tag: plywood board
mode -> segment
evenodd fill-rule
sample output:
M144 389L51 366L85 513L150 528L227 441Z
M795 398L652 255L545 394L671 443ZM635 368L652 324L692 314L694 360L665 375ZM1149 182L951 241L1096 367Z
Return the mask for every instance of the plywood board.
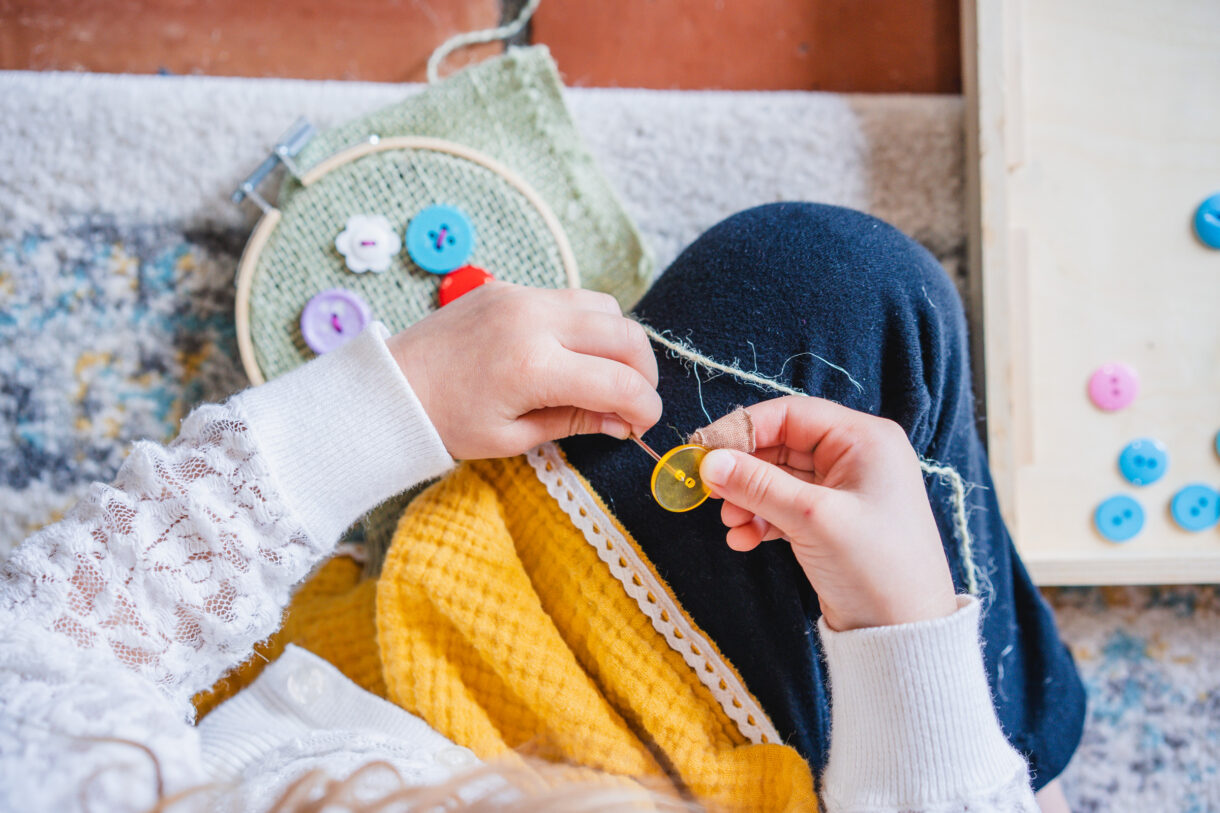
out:
M1196 240L1190 224L1197 204L1220 189L1220 3L1210 0L966 0L962 11L972 179L972 295L982 309L988 444L1002 509L1034 579L1044 584L1220 582L1220 527L1192 534L1179 528L1169 514L1171 496L1193 481L1220 488L1220 457L1215 444L1220 425L1220 253ZM1087 379L1097 366L1114 360L1133 365L1141 377L1141 393L1128 408L1110 414L1095 408L1086 395ZM1170 467L1162 481L1140 489L1119 474L1117 456L1127 441L1153 436L1169 447ZM1109 543L1092 526L1093 509L1106 497L1124 493L1137 498L1147 515L1143 532L1125 544Z

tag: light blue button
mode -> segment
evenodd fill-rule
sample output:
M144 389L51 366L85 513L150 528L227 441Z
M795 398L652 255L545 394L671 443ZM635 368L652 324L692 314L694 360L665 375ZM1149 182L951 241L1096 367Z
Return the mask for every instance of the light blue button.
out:
M1142 438L1129 443L1120 453L1118 461L1120 472L1131 483L1138 486L1150 485L1160 479L1166 472L1168 465L1168 455L1164 445L1152 438Z
M1176 522L1187 531L1201 531L1220 523L1220 492L1204 484L1190 484L1178 491L1174 496L1171 503L1171 513Z
M474 247L474 229L466 215L455 207L438 205L425 208L411 220L406 231L406 245L409 256L421 268L434 274L445 274L465 264Z
M1220 193L1208 198L1201 203L1196 211L1194 219L1194 227L1197 235L1204 244L1212 248L1220 249Z
M1140 504L1134 499L1125 495L1116 495L1102 502L1095 511L1094 521L1098 531L1105 538L1114 542L1124 542L1131 539L1141 531L1144 524L1144 512Z

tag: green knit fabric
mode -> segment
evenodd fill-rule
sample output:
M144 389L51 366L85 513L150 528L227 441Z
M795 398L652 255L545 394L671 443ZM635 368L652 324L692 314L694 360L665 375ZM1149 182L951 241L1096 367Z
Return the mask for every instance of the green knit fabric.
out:
M281 187L276 204L283 218L266 244L253 274L250 304L250 326L256 361L269 380L313 358L300 333L299 318L305 303L320 290L341 286L358 292L393 333L407 327L437 307L437 289L442 278L417 267L404 249L395 255L387 272L355 274L347 269L333 242L352 214L383 214L401 237L412 217L428 206L442 204L460 207L474 224L475 244L468 262L486 269L499 279L543 287L565 287L568 282L555 239L535 207L516 189L492 171L466 159L428 150L391 150L365 156L331 172L307 188L289 174ZM451 141L489 155L521 176L554 212L572 248L583 287L609 292L627 309L642 295L652 278L653 263L636 228L581 141L562 98L562 84L547 48L519 48L464 70L393 105L315 136L295 160L305 171L334 154L376 137L425 136ZM378 548L387 543L406 499L401 497L366 517L363 534L376 562Z

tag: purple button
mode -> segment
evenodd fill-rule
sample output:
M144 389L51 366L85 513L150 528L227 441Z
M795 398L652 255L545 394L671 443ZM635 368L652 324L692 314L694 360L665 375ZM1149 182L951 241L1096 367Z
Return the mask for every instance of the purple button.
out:
M335 349L360 334L372 319L371 309L361 296L350 290L338 288L321 291L309 300L302 312L300 322L302 335L306 344L316 353L320 355Z
M1103 365L1092 374L1088 386L1089 397L1098 408L1107 411L1115 411L1125 408L1134 400L1139 390L1139 380L1136 371L1127 364L1117 362Z

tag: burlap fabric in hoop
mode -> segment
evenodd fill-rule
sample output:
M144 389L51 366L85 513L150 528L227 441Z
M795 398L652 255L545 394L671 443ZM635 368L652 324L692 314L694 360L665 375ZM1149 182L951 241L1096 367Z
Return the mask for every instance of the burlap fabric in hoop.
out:
M314 357L300 336L299 317L306 302L320 290L340 286L358 292L393 332L403 329L433 310L441 277L416 267L405 250L397 254L387 272L355 274L348 270L333 243L351 214L381 214L402 235L412 216L435 203L456 206L469 216L477 237L468 262L490 270L498 279L544 287L564 287L569 283L554 238L529 200L492 170L457 156L426 150L393 150L367 155L335 169L307 187L288 175L276 200L282 218L256 260L250 291L249 322L255 360L268 380ZM522 178L555 215L571 247L583 287L612 293L626 309L635 303L652 278L653 264L638 232L581 141L562 98L562 86L548 50L537 46L519 49L464 70L391 106L317 135L295 159L304 173L337 153L375 137L420 136L448 140L490 156ZM388 537L405 501L399 499L376 510L364 523L368 541Z
M258 365L268 380L313 357L300 337L298 321L302 307L314 293L329 287L347 287L360 293L392 331L402 329L433 310L440 278L417 268L403 251L384 274L355 274L347 271L333 243L350 214L384 214L400 233L414 214L434 203L454 204L468 214L477 233L476 245L469 261L508 281L548 287L567 285L555 245L535 207L494 172L458 157L417 149L367 155L330 173L306 188L289 175L280 191L277 206L283 217L258 259L251 289L249 324ZM611 293L627 308L639 298L651 277L653 264L636 229L578 137L562 98L560 81L547 49L540 46L516 50L458 73L397 104L318 135L296 158L305 172L333 154L376 136L414 135L446 139L487 154L520 175L554 212L574 252L582 286Z

